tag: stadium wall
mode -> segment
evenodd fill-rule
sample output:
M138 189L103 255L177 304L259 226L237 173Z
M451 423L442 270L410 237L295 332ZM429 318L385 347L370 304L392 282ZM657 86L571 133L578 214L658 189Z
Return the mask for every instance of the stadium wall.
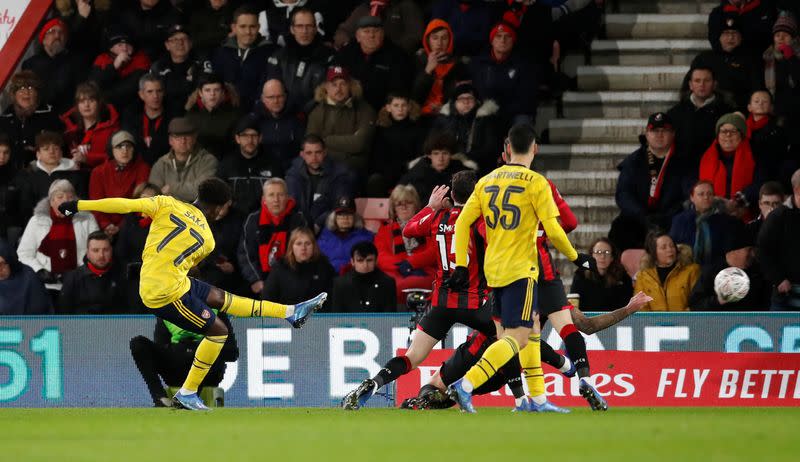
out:
M259 407L327 407L337 405L342 396L368 375L374 375L397 349L407 346L409 318L407 314L321 315L301 330L291 329L285 322L271 319L234 319L233 324L240 352L239 361L228 364L224 382L226 406ZM26 317L0 317L0 407L146 407L151 405L147 391L131 358L128 343L136 335L152 336L155 320L150 316L60 316ZM587 337L587 347L592 350L668 352L755 352L800 353L800 314L790 313L640 313L603 332ZM445 346L450 349L464 341L468 332L466 327L455 327L445 341ZM558 334L548 327L542 337L555 347L562 348ZM791 361L795 376L800 373L800 356L774 355L798 359ZM374 398L370 404L390 406L393 402Z

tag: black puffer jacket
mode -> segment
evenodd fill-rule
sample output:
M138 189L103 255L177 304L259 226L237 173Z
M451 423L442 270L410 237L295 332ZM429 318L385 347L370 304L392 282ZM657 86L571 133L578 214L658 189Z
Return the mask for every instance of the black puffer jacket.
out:
M332 289L335 272L325 256L321 256L315 261L297 264L295 269L290 268L283 259L273 267L265 283L262 294L263 299L284 304L295 304L310 299L324 291L330 293ZM323 309L327 309L330 303L329 298Z

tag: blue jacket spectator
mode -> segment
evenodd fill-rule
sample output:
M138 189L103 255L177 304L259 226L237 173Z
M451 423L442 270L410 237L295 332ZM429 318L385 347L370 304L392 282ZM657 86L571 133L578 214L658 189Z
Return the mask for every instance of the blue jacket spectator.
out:
M51 300L43 284L32 269L28 266L20 263L13 249L4 241L0 239L0 315L16 315L47 314L52 312Z
M319 235L318 242L321 251L328 259L338 275L350 261L352 248L356 243L364 241L372 241L374 233L364 229L363 218L356 213L355 203L351 198L343 197L337 200L336 208L327 217L325 227Z

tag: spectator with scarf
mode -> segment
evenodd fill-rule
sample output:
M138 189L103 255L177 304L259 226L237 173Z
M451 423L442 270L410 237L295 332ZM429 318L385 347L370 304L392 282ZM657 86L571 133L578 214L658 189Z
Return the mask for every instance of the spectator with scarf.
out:
M416 190L412 185L397 185L390 195L389 219L380 226L374 240L375 245L378 249L378 268L382 271L395 279L397 291L397 300L405 300L404 289L415 288L430 289L435 275L435 267L438 256L435 243L429 240L403 237L402 231L406 224L421 208L421 202Z
M20 263L12 247L0 238L0 315L20 315L49 314L52 310L51 300L43 284L34 271L27 265Z
M716 125L717 138L701 158L699 169L698 179L708 181L713 185L714 195L723 199L725 203L725 208L727 212L741 217L746 216L749 208L757 203L758 191L764 180L761 165L757 164L747 137L747 127L744 117L739 113L730 113L720 117Z
M61 278L67 272L76 268L81 264L86 253L86 244L90 233L99 229L92 214L83 212L67 217L58 211L58 206L65 202L76 200L75 189L68 180L57 180L50 185L48 197L40 201L34 210L34 214L25 228L17 250L20 262L31 267L48 288L57 290L61 288Z
M164 83L157 74L149 73L140 78L138 96L141 101L131 105L124 111L122 118L122 128L134 135L139 142L137 148L137 153L147 164L152 166L156 160L170 150L168 130L169 123L173 118L173 112L165 104L165 92ZM178 104L182 112L185 99Z
M287 248L288 236L294 230L308 225L306 219L298 208L294 199L289 197L287 183L279 178L271 178L264 183L262 199L260 209L248 215L243 226L243 233L241 237L237 253L238 264L243 277L249 285L253 294L260 294L264 288L264 283L274 264L285 255Z
M726 246L732 232L740 230L745 225L719 209L724 205L722 201L715 201L713 183L701 180L693 187L690 199L691 204L689 208L674 217L670 231L670 235L677 244L685 244L692 249L693 260L704 267L718 263L724 256Z
M89 234L86 245L87 251L84 264L64 275L62 289L59 295L58 306L58 314L107 314L125 312L124 289L120 279L122 275L121 269L114 259L112 246L110 237L102 231L96 231Z
M96 82L111 104L118 108L125 108L136 100L139 78L150 70L151 62L147 55L141 51L135 49L131 38L126 31L118 27L111 27L107 34L108 51L102 53L95 58L88 80Z
M773 114L773 102L772 95L767 90L757 90L751 94L747 108L749 113L746 123L747 127L747 137L750 141L751 148L756 162L763 166L765 178L785 180L787 186L789 177L794 169L792 169L788 157L788 142L785 128L777 124L777 119Z
M454 46L453 33L448 23L440 19L433 19L428 24L422 39L423 48L416 53L416 60L417 70L412 92L414 99L421 105L421 115L431 117L438 115L447 98L452 92L458 82L469 79L469 70L463 59L454 55Z
M75 95L75 106L60 117L65 126L64 137L72 160L82 168L91 169L105 162L108 156L106 148L111 134L118 130L120 125L119 114L114 106L104 102L100 89L94 82L88 82L77 85Z
M288 247L285 255L276 262L265 282L262 294L263 299L285 304L295 304L321 292L331 293L334 279L336 275L334 269L319 249L312 230L306 227L301 227L289 232ZM323 309L329 309L330 299L325 304Z
M681 209L684 196L684 178L686 171L676 151L674 126L670 116L662 112L657 112L649 116L644 136L641 139L641 147L628 156L618 165L619 175L615 197L620 213L612 222L609 238L620 251L632 248L642 248L647 231L654 228L669 229L672 219Z

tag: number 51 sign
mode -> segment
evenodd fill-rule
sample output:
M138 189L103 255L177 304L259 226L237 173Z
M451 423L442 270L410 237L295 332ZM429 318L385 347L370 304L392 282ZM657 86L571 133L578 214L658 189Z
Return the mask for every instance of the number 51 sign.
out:
M8 370L7 379L4 383L0 381L0 402L15 400L28 391L32 368L38 366L29 364L20 352L20 348L27 348L33 353L41 358L41 368L43 380L42 395L45 400L59 400L63 398L63 373L61 357L61 338L59 330L53 327L44 329L36 336L25 342L22 330L14 328L0 328L0 367Z

